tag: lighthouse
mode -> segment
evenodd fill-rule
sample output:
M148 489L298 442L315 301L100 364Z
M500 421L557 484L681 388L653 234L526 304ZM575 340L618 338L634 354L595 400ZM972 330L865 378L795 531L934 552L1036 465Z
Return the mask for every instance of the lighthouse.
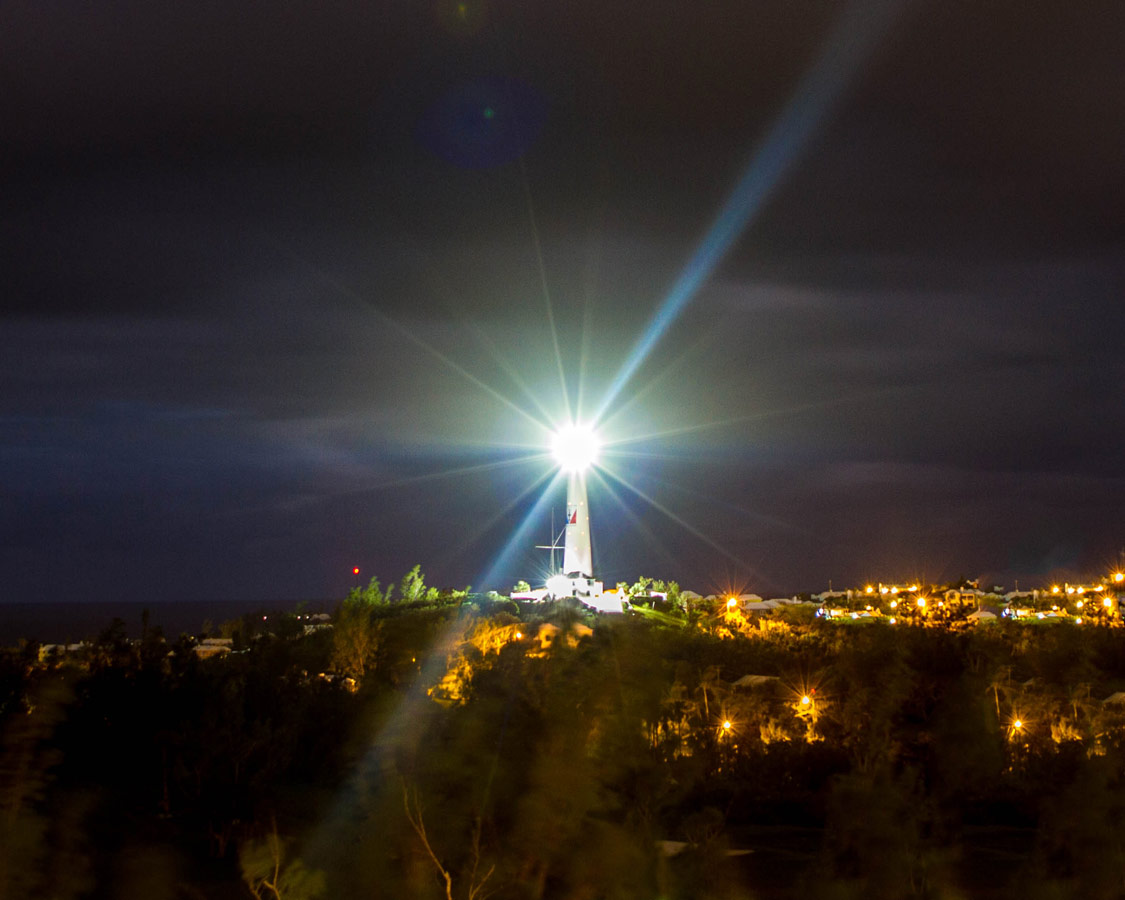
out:
M554 456L567 478L567 499L562 572L553 573L546 583L547 594L555 598L574 597L583 603L601 611L622 612L621 600L615 594L605 595L603 583L594 579L590 517L587 486L587 474L597 460L600 444L594 431L588 426L573 424L559 430L554 437L552 448Z

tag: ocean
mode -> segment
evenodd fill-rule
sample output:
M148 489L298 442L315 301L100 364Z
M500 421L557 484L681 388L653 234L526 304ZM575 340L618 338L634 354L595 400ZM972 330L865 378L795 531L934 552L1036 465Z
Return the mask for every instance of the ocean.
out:
M160 626L168 638L173 639L184 633L198 634L206 621L215 626L249 613L272 614L295 611L298 605L295 601L258 602L242 601L193 600L161 603L109 602L0 603L0 647L14 646L21 638L46 643L70 643L93 638L109 626L115 617L123 620L129 637L140 637L143 611L149 609L149 627ZM304 600L302 611L308 613L331 612L339 600Z

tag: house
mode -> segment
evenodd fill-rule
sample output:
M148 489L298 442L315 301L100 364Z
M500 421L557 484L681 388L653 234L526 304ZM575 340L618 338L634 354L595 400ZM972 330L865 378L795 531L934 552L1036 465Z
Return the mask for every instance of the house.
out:
M230 638L206 638L194 646L192 650L196 657L200 659L207 659L220 656L224 656L228 654L232 651L233 640Z

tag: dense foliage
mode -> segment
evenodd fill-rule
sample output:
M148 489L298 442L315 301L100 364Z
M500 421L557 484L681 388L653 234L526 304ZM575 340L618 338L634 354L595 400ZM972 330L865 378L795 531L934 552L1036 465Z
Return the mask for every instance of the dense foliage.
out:
M571 898L1008 896L1120 897L1125 887L1125 851L1113 832L1125 809L1125 709L1113 695L1125 687L1125 629L995 624L961 631L765 621L732 637L712 619L672 626L638 614L594 620L566 603L531 606L427 589L416 572L390 597L375 583L342 602L331 629L303 629L291 616L264 629L250 619L224 628L240 651L200 659L188 638L170 645L154 631L132 642L115 626L79 653L40 661L32 646L0 655L0 898L327 897Z

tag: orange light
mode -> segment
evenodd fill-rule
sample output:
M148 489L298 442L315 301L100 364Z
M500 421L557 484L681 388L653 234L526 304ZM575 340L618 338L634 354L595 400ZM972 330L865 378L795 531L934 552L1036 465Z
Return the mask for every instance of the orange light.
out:
M1013 727L1017 730L1022 729L1023 722L1019 719L1015 719L1013 723Z
M1119 583L1125 581L1125 573L1121 572L1116 572L1113 576L1114 581Z
M804 695L801 699L800 704L806 706L811 703L811 699L808 695Z
M722 726L725 731L729 731L732 727L732 723L728 720L727 720L722 723Z

